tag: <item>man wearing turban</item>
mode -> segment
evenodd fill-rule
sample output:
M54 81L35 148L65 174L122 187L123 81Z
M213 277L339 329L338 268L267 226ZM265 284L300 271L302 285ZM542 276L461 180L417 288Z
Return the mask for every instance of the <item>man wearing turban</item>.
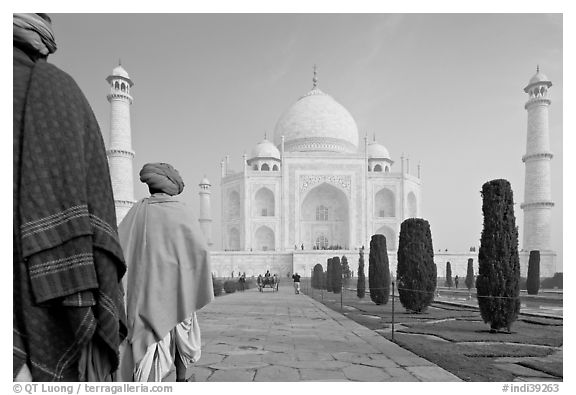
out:
M184 184L179 174L171 165L164 163L151 163L145 165L140 173L140 180L148 185L151 196L138 201L129 211L119 226L120 242L123 248L128 269L125 279L128 335L121 363L121 378L125 381L160 381L166 377L175 363L177 381L185 381L186 368L200 358L200 331L195 312L213 300L213 293L208 251L198 221L192 211L182 202L174 197L183 191Z
M124 301L121 279L126 269L118 238L112 189L104 144L97 121L88 102L79 87L69 75L47 61L47 56L57 50L50 18L46 14L14 13L13 18L13 378L18 381L97 381L112 380L119 364L119 346L126 334Z

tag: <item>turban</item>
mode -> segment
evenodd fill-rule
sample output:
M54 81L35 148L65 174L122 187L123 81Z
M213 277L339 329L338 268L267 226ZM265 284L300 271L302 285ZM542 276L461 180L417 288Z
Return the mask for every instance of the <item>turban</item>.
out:
M50 20L47 16L41 17L45 14L23 13L13 13L13 38L14 42L22 44L43 55L48 55L55 52L57 48Z
M152 189L161 191L173 196L181 193L184 187L184 183L177 170L173 168L170 164L164 163L149 163L144 166L140 172L140 181L145 183Z

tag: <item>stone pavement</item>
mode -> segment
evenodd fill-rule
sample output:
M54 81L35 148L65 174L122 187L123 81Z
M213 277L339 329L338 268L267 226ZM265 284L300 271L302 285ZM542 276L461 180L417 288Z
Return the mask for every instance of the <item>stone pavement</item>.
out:
M267 287L262 294L255 289L220 296L197 314L202 334L202 357L188 372L189 381L212 381L216 382L239 381L372 381L461 381L457 377L436 365L398 346L372 331L302 294L295 295L292 287L285 282L276 293Z

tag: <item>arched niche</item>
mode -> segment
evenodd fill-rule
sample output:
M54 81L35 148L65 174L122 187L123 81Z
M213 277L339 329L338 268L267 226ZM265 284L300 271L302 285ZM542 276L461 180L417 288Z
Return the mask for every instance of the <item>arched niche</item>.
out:
M394 192L387 188L383 188L379 190L375 196L374 207L374 217L396 217L395 202L395 197Z
M240 216L240 196L238 192L236 191L231 191L228 196L228 218L239 218Z
M261 187L256 193L254 198L253 215L254 217L263 216L275 216L275 198L273 193L270 189L266 187Z

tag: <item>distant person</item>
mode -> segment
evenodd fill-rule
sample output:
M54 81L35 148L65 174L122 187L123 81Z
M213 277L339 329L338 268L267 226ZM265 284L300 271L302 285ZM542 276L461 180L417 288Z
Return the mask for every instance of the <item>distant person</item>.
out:
M98 124L89 103L76 83L69 75L47 61L47 56L57 49L50 18L46 14L14 13L13 18L13 302L13 380L18 381L110 381L119 364L119 345L126 335L126 321L121 280L126 268L118 238L114 202L105 148Z
M269 278L271 275L269 271L270 270L267 270L264 277L267 278Z
M148 185L151 196L143 199L134 204L119 226L119 233L128 266L126 290L128 325L128 338L122 360L122 377L124 381L162 381L170 373L172 366L176 366L176 381L186 381L186 367L199 360L201 353L201 337L196 312L213 300L213 289L208 251L198 222L192 210L174 196L182 192L184 184L179 174L171 165L164 163L148 163L140 170L140 180Z
M295 294L300 294L300 277L301 277L297 272L292 276L294 283Z
M457 274L454 279L455 287L457 290L458 286L459 278Z
M244 274L239 277L240 291L244 291L245 289L245 283L246 281L245 274Z

